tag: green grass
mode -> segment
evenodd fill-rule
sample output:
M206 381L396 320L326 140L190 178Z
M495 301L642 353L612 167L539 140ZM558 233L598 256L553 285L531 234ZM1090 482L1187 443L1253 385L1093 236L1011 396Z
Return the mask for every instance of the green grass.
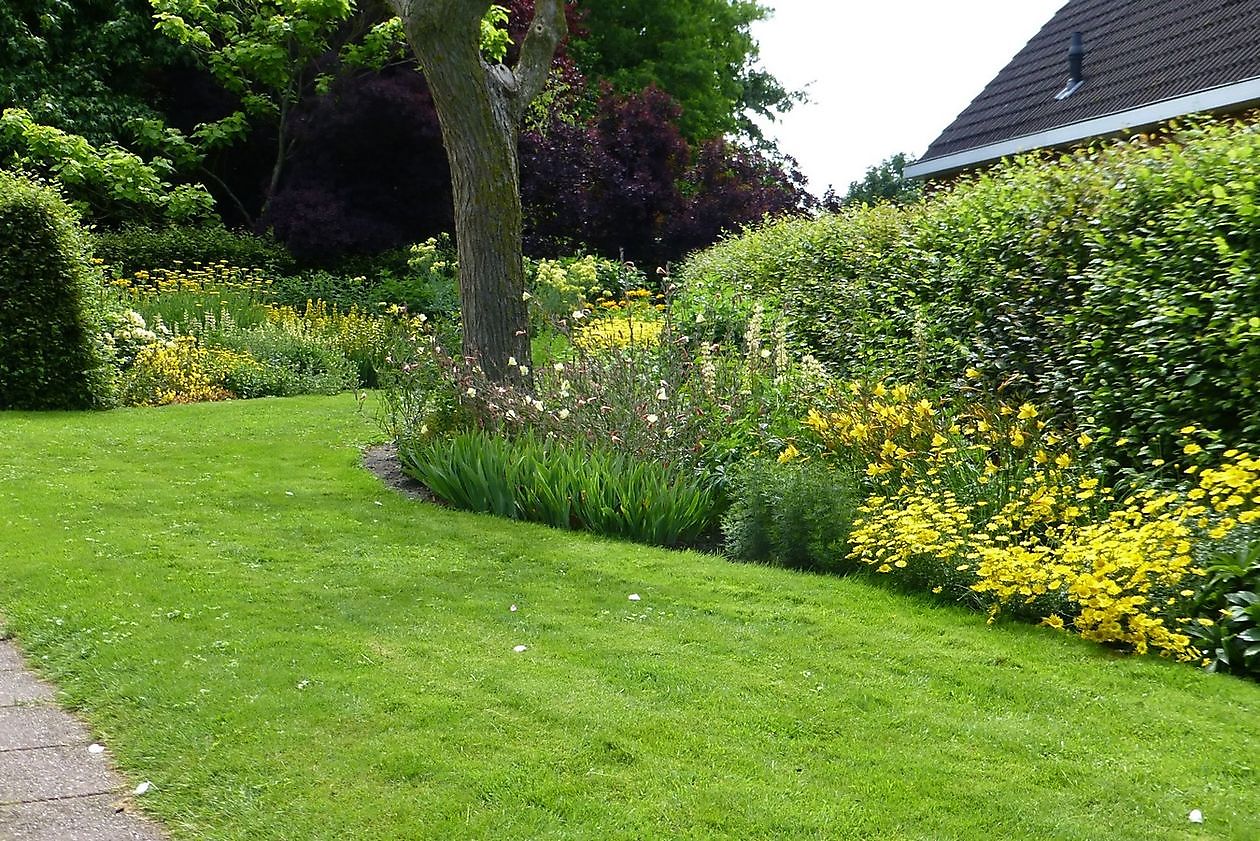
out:
M110 747L131 779L154 781L142 804L186 839L650 838L1153 839L1260 838L1260 686L1153 659L1124 657L1042 628L985 625L981 617L883 591L862 582L730 564L716 557L648 549L435 508L397 496L358 466L358 445L377 434L347 395L79 414L0 414L0 607L10 631ZM1193 807L1205 811L1204 826L1186 821Z

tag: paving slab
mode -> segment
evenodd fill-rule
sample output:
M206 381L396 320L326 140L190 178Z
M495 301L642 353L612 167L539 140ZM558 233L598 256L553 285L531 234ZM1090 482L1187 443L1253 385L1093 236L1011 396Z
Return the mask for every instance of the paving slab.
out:
M55 696L55 691L51 685L39 679L29 672L13 670L14 671L0 671L0 708L33 703L51 701Z
M89 740L86 728L55 707L39 705L0 707L0 752L59 746L79 746L86 753Z
M117 797L105 795L4 806L0 806L0 841L162 841L163 835L151 824L128 812L120 811Z
M104 754L90 755L82 747L52 747L37 749L0 752L0 804L6 804L121 792L122 784L118 777L110 771Z

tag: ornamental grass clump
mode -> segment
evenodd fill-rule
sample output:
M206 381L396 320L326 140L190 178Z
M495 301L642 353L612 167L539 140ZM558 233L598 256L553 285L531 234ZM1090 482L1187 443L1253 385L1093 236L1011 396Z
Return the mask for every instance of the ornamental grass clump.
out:
M606 448L589 449L531 436L509 439L482 432L473 432L423 443L401 442L399 452L404 468L445 502L467 510L542 523L558 528L587 530L596 533L659 546L691 546L714 529L719 511L719 498L711 486L697 477Z

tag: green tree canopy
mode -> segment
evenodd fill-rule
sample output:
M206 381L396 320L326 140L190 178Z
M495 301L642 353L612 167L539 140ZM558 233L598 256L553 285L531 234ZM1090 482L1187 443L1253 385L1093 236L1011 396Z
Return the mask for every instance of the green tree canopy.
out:
M837 202L830 202L842 205L873 205L885 200L897 204L904 204L918 200L922 194L922 182L904 177L904 168L913 163L913 158L904 153L898 153L869 168L862 180L851 183L845 196Z
M152 82L159 67L179 61L183 49L154 31L148 0L5 0L0 5L0 106L26 109L36 121L82 136L96 144L126 139L131 121L159 119Z
M751 23L767 18L772 11L754 0L591 0L583 5L587 37L572 42L571 52L585 74L608 81L620 92L633 92L653 84L671 94L683 107L680 127L689 140L707 139L729 133L740 133L757 140L762 136L750 117L757 114L768 117L789 109L801 95L790 93L771 75L758 67L759 48L750 31Z

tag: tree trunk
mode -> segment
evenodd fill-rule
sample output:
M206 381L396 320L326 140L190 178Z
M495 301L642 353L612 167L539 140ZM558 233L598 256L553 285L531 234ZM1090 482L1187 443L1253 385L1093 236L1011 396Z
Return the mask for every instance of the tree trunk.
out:
M522 262L522 215L519 186L518 134L525 107L542 88L556 47L566 31L562 0L539 0L516 70L485 64L480 53L480 21L490 7L490 0L389 0L403 21L408 40L419 60L435 104L450 165L459 263L460 297L464 354L496 382L528 382L531 356Z
M494 382L520 380L520 366L529 366L531 357L522 262L522 212L519 189L518 130L504 102L498 101L484 74L469 75L445 61L425 73L439 117L451 172L458 259L464 355L479 364Z

